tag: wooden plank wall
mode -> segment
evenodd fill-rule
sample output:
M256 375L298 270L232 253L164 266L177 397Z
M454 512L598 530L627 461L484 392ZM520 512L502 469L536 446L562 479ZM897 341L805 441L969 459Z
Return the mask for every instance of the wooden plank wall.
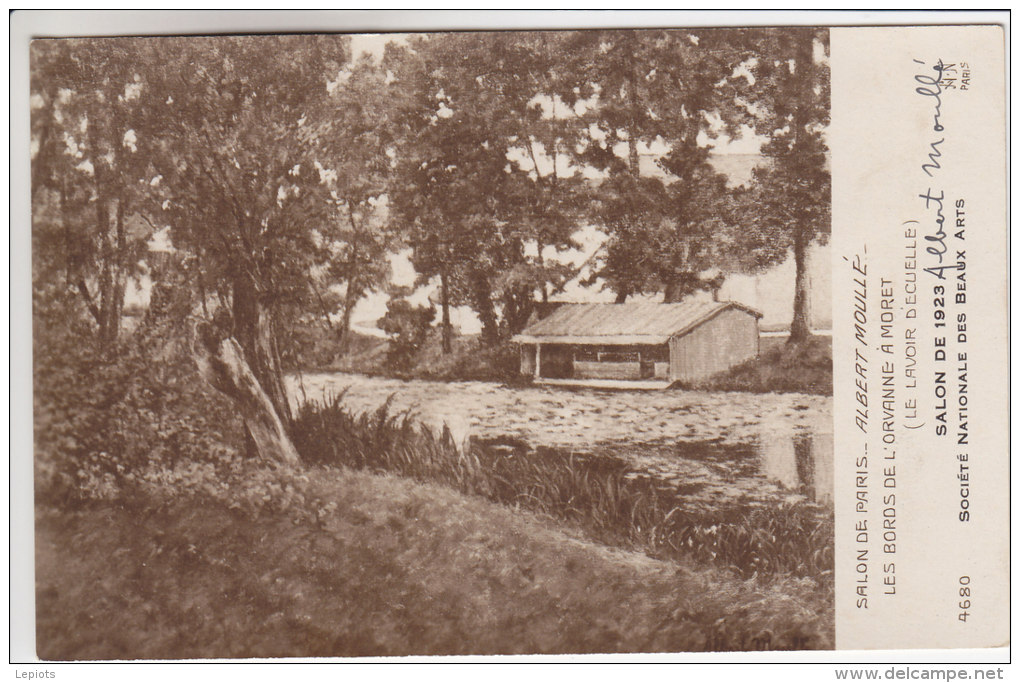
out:
M759 342L758 321L754 316L736 308L729 308L682 337L670 339L670 381L695 381L726 370L757 355Z
M585 379L602 379L635 380L641 379L641 365L637 362L601 362L579 361L575 360L573 364L573 377Z

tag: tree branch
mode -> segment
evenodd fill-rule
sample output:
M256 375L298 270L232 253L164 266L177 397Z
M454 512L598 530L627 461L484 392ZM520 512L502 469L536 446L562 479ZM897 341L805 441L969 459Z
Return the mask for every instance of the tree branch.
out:
M85 301L88 310L95 320L97 324L102 324L102 315L100 310L95 303L93 298L83 277L79 275L74 283Z

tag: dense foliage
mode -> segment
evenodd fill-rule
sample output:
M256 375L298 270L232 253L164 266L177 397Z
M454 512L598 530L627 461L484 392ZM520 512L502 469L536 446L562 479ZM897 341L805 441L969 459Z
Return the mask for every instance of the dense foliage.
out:
M120 498L141 493L143 484L157 485L201 469L225 481L228 471L237 467L241 459L242 427L229 401L200 379L190 358L187 337L180 329L187 302L164 300L165 307L144 317L112 347L95 340L83 316L68 329L66 307L75 303L36 297L33 320L34 353L35 481L37 500L68 505L87 500Z
M425 306L415 305L403 298L395 298L388 301L386 313L379 322L379 328L390 335L390 344L387 355L387 360L397 370L406 370L427 339L431 324L436 312L433 305Z
M587 283L610 287L619 301L638 293L658 293L672 302L698 289L716 289L727 272L755 270L795 254L798 282L792 340L807 334L805 255L809 243L828 234L828 175L824 134L828 110L827 37L817 30L680 30L428 35L389 43L383 55L354 57L346 36L299 36L142 38L35 41L32 53L34 264L37 286L60 289L68 323L92 335L109 359L122 330L125 304L169 280L191 301L191 316L215 324L216 338L232 337L286 429L291 419L282 379L282 359L295 356L293 327L320 324L337 338L337 354L347 351L352 311L366 294L387 289L392 256L407 249L420 286L434 286L445 354L452 352L451 306L468 305L481 321L483 345L498 349L527 323L535 308L583 270L567 258L579 227L595 225L607 239L587 265ZM767 162L747 187L734 187L710 163L712 147L751 133L764 137Z

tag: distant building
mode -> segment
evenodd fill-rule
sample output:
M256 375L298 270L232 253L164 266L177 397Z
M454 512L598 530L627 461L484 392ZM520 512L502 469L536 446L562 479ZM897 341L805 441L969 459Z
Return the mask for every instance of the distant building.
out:
M678 303L637 302L618 304L562 304L542 319L535 321L512 339L521 346L521 372L538 380L606 380L659 382L696 381L726 370L758 355L760 313L739 303L694 300Z

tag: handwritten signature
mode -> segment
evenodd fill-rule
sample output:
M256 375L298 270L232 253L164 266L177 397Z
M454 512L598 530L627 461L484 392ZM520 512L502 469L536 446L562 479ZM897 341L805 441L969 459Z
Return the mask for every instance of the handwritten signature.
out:
M934 76L924 73L915 75L914 80L921 85L915 87L915 92L920 95L933 98L932 130L939 133L944 131L944 127L941 121L941 95L943 91L942 86L943 73L946 67L940 58L931 68L938 75ZM922 164L921 168L929 177L933 177L934 171L942 168L938 160L942 155L939 147L945 140L944 136L938 140L930 143L927 163ZM915 63L924 65L925 62L914 59Z
M943 211L943 204L945 197L944 191L940 191L938 195L934 195L929 187L927 192L918 196L925 200L925 209L934 208L936 213L935 222L938 230L933 234L925 235L924 239L929 243L926 249L927 253L936 257L939 265L923 269L939 279L944 279L944 269L955 269L957 265L946 266L942 265L944 256L948 249L945 243L946 233L944 229L945 217Z
M946 234L944 227L945 219L943 207L945 193L941 190L936 193L930 188L923 194L917 195L924 200L926 210L934 210L936 231L923 237L927 244L925 252L936 259L936 265L923 269L940 280L945 278L944 271L957 266L944 265L944 257L949 247L945 244ZM943 76L946 66L940 58L931 68L935 75L925 73L915 74L914 81L920 85L915 85L915 93L924 97L932 98L932 131L936 133L944 133L945 127L942 122L941 100ZM928 162L921 164L921 170L930 177L934 177L934 172L941 169L940 159L942 155L940 147L945 141L944 135L928 145ZM925 65L925 62L914 59L915 63Z

